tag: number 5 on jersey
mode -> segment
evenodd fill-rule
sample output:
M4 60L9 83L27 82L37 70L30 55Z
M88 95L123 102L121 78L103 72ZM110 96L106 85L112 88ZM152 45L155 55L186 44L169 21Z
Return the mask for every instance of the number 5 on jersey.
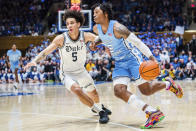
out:
M73 62L77 61L77 52L72 52L72 57L73 57L72 61L75 61Z

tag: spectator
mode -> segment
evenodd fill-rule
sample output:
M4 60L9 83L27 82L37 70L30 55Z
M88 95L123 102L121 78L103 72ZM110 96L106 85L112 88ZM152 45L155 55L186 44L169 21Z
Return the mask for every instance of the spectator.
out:
M192 78L192 81L195 77L196 69L196 64L191 60L192 61L188 62L186 67L187 69L187 77Z
M92 71L92 68L96 66L95 65L92 61L93 60L89 60L89 61L86 66L86 68L88 72Z

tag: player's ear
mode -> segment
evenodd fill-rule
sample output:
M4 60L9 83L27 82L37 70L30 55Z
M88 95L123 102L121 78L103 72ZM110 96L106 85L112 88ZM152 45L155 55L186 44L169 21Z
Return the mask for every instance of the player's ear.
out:
M80 22L77 22L78 28L80 28L81 24Z
M108 18L108 14L106 13L104 13L105 17Z

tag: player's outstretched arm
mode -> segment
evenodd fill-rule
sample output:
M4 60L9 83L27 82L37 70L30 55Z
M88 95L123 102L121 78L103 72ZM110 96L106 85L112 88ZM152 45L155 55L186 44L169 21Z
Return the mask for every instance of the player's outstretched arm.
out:
M126 27L123 25L119 23L115 23L114 28L114 35L118 38L124 38L127 42L132 44L136 46L143 54L151 60L156 61L156 60L153 56L150 50L136 35L128 30L127 27Z
M101 39L99 38L100 37L94 34L89 32L85 32L84 35L85 39L85 43L90 42L91 42L89 46L89 47L92 51L97 50L97 47L96 46L102 43Z
M27 69L32 66L36 66L37 63L43 59L49 54L53 52L53 51L59 47L61 47L63 45L64 37L63 35L57 35L59 36L55 37L51 44L45 49L41 52L29 63L25 66L25 69Z

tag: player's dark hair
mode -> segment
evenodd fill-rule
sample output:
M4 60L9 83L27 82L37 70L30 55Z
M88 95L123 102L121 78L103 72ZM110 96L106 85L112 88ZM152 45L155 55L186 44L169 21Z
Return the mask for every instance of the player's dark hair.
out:
M110 3L106 2L101 4L97 3L96 4L92 6L92 10L93 10L97 7L101 7L99 8L104 12L102 13L107 13L108 15L108 19L111 20L113 19L113 17L112 4Z
M83 14L79 11L73 10L65 10L65 12L63 18L66 23L66 19L69 18L74 18L76 21L77 22L81 23L80 24L80 28L84 23L85 19Z

